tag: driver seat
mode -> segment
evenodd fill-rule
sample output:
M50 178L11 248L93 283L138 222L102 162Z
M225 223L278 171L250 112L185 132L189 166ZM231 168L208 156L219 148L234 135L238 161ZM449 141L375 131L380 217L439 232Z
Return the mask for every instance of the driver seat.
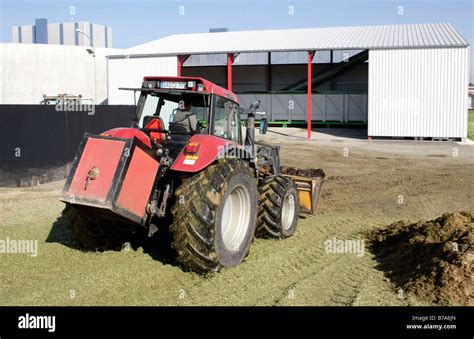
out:
M165 129L164 127L164 123L162 118L158 116L145 116L143 119L143 124L144 128L149 129L157 129L161 130ZM165 133L161 132L149 132L150 134L151 141L152 141L156 144L161 144L165 139Z
M177 155L185 146L188 142L192 135L199 133L198 122L197 118L195 114L189 111L181 110L177 109L173 117L173 119L169 124L170 140L167 141L167 146L170 151L170 154L173 156Z

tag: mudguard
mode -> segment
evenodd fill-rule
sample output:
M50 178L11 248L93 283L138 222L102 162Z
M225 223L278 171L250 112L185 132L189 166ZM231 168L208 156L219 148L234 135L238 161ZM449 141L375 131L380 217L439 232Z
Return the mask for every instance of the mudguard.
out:
M250 159L250 153L245 148L245 147L235 142L211 135L204 135L196 134L190 138L187 145L180 152L171 166L171 170L194 173L200 171L208 166L218 159L226 157L236 157L246 159Z

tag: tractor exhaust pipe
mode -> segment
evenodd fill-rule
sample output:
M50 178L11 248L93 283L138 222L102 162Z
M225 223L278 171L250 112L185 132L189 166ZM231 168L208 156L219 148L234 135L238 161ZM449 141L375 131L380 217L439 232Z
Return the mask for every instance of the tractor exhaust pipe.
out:
M243 109L241 113L242 114L246 115L247 126L246 129L245 145L251 152L251 157L254 158L255 154L255 111L259 108L260 104L260 99L250 105L247 109Z

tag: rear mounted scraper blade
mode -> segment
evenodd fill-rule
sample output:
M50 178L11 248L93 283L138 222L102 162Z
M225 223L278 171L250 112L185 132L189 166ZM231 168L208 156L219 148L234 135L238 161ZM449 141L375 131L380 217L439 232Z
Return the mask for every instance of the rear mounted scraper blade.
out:
M154 152L137 138L125 139L87 134L87 132L82 141L65 184L61 200L69 204L87 206L110 211L117 215L135 223L144 224L147 218L146 208L151 196L159 166L159 158Z

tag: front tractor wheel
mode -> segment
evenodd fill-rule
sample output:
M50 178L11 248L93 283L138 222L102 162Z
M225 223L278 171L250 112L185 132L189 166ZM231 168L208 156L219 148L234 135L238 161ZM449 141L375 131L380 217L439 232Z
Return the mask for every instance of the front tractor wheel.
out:
M258 237L271 238L286 238L292 236L295 232L299 214L299 194L297 184L291 179L284 176L276 176L268 181L259 188L259 208L256 233Z
M238 159L221 160L202 171L190 177L183 179L181 184L175 192L176 202L172 209L173 221L170 229L173 235L172 247L176 250L178 261L187 269L201 273L212 271L217 271L222 267L233 267L242 262L248 251L254 235L256 222L256 207L258 203L258 194L255 180L252 171L247 163Z

